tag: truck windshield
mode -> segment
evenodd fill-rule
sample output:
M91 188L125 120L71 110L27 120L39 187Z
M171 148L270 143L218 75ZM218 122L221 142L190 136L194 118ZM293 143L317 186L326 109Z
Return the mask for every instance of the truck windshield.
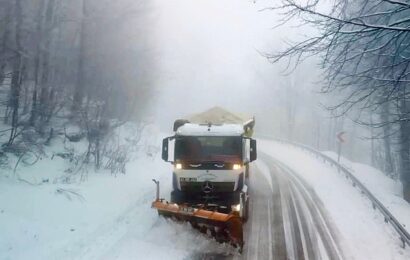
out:
M199 137L188 136L184 137L177 137L175 145L175 160L198 162L216 161L237 163L242 161L242 137L238 136L233 137L231 136L224 137L216 136L201 136Z

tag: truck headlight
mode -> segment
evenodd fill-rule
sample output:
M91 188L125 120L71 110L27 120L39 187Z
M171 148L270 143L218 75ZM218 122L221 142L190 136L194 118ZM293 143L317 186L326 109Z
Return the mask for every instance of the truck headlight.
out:
M241 204L236 204L238 205L234 205L230 208L232 208L232 211L240 212L241 208Z
M233 164L233 165L232 169L235 170L239 170L243 167L242 166L241 164Z
M182 164L180 163L176 163L175 165L175 169L179 169L177 170L182 169Z

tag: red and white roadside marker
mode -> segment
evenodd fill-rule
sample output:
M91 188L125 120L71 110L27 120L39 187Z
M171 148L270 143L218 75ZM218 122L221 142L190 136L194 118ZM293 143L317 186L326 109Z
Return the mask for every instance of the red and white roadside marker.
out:
M336 136L338 141L338 163L340 163L340 159L342 147L342 144L346 142L346 138L345 140L344 135L347 133L344 131L339 132Z
M340 143L344 143L347 141L344 139L344 135L347 133L344 131L342 131L337 134L337 139L339 142Z

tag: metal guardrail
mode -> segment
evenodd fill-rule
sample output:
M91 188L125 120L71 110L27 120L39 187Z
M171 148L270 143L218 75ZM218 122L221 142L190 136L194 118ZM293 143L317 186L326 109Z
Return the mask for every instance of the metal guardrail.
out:
M354 176L352 172L332 158L313 148L303 144L281 140L270 137L264 136L260 136L269 138L281 143L289 144L302 149L309 152L317 157L321 157L323 161L329 163L333 168L333 166L337 168L339 172L344 173L346 178L350 179L352 181L352 185L360 189L361 193L365 195L371 202L374 209L378 209L383 216L386 223L390 223L399 236L402 243L402 247L405 248L406 244L410 246L410 235L400 222L395 218L392 214L372 193Z

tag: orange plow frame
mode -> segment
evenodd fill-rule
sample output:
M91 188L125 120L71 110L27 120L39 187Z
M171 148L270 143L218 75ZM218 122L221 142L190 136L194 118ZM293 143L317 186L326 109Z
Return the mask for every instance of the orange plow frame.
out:
M222 213L215 211L208 210L204 208L195 208L184 205L179 205L174 203L164 202L164 199L159 199L160 193L159 181L152 179L156 185L156 199L152 204L152 208L157 209L159 215L176 219L182 221L186 221L190 222L192 226L198 228L203 232L203 228L210 230L218 242L226 242L228 241L235 246L239 247L239 251L241 252L244 244L243 235L243 224L238 212L233 211L228 214Z
M222 233L227 236L229 241L234 245L239 247L240 251L242 248L244 243L243 238L243 232L242 221L237 212L233 212L226 214L199 208L194 208L166 202L163 200L157 198L152 204L152 208L156 208L159 214L168 217L174 218L178 220L190 222L194 227L197 227L203 225L210 228L217 233Z

